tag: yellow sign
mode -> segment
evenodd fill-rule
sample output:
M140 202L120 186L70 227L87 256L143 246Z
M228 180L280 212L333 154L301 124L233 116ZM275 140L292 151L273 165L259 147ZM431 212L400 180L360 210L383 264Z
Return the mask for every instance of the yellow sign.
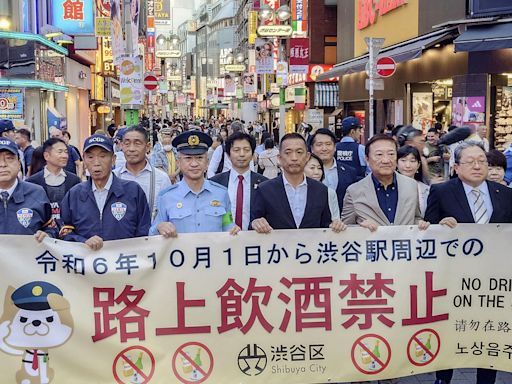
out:
M365 37L380 37L385 38L385 47L413 38L418 36L419 0L392 0L394 1L384 0L379 1L373 0L353 0L355 4L354 43L354 56L356 57L368 52L368 48L364 41Z
M251 44L255 44L255 43L257 36L258 13L257 11L256 11L249 11L248 14L248 43Z
M244 64L227 64L229 65L225 65L225 70L231 72L241 72L245 71L246 68Z
M180 58L181 56L181 51L179 50L159 50L156 52L156 56L160 58Z
M111 110L112 109L108 106L106 105L102 105L97 108L97 112L101 114L106 114L110 112Z
M111 19L108 17L96 17L95 29L95 33L96 37L110 37L111 31Z

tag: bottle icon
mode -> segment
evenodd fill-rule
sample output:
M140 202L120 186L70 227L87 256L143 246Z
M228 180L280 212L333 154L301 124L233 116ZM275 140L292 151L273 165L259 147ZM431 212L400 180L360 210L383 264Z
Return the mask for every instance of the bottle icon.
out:
M184 374L188 374L192 373L193 369L193 367L189 360L182 357L181 356L182 363L182 367ZM187 351L187 356L189 356L189 354Z
M134 372L133 368L132 367L129 363L125 361L123 365L123 376L125 377L129 377L133 376ZM131 355L127 355L127 359L131 361L132 361Z
M432 349L431 342L431 338L432 334L429 334L427 340L426 344L425 345L426 350L430 351ZM425 362L429 360L430 356L425 350L422 357L422 361Z
M194 358L194 363L195 363L197 367L201 367L203 364L201 358L201 348L198 348L196 354ZM194 367L192 374L192 380L199 380L203 378L203 375Z
M362 363L366 365L371 363L372 359L370 355L369 355L367 351L361 348L360 350L361 358ZM367 342L363 344L368 348Z
M379 346L380 340L376 340L375 343L374 347L372 352L375 357L375 358L380 359L380 351ZM375 359L372 359L369 369L372 370L377 370L380 366L376 361Z

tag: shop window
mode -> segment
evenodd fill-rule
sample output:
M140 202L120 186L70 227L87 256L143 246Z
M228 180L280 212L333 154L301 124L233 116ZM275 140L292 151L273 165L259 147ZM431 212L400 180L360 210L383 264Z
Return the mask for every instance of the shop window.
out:
M324 63L329 64L336 64L337 37L335 36L325 36L324 39Z

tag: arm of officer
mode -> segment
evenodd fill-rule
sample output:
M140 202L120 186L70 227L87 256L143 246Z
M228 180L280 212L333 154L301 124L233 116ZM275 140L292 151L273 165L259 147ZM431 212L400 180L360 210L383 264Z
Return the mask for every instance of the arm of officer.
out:
M148 204L145 194L141 187L137 183L136 188L137 186L138 215L139 219L136 230L135 237L143 237L148 236L149 231L151 226L151 211Z
M166 190L162 190L159 194L157 198L157 215L154 220L149 230L149 236L162 235L165 237L176 237L177 233L174 224L170 223L167 216L167 210L165 206L165 200L163 197Z
M230 201L229 196L226 189L226 191L224 199L224 205L226 208L226 213L223 215L222 220L222 229L224 232L228 232L228 231L233 235L237 234L240 230L240 228L234 223L231 210L231 205Z
M71 197L71 191L68 191L64 197L60 205L61 211L61 220L63 225L60 229L59 236L61 239L66 241L81 242L85 243L88 239L76 233L73 221L73 217L72 212L73 204L78 204L81 202L77 201L77 196ZM70 200L73 198L73 201Z

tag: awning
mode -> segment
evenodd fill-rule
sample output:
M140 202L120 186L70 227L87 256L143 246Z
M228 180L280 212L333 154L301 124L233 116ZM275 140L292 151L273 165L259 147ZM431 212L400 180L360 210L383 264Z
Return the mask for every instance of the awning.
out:
M380 50L379 56L384 56L391 57L398 63L404 62L410 60L420 57L425 49L431 47L440 42L453 37L456 30L455 28L446 28L441 30L424 35L384 48ZM369 58L369 53L338 64L330 70L318 76L317 81L321 81L333 77L338 77L347 74L364 71Z
M314 100L314 107L338 107L339 103L339 87L338 83L315 83Z
M508 48L512 48L512 22L505 23L490 24L470 27L458 37L454 40L455 48L455 52L464 51L481 51L496 50Z
M338 108L334 110L330 115L331 116L336 116L342 112L343 110L343 108Z

